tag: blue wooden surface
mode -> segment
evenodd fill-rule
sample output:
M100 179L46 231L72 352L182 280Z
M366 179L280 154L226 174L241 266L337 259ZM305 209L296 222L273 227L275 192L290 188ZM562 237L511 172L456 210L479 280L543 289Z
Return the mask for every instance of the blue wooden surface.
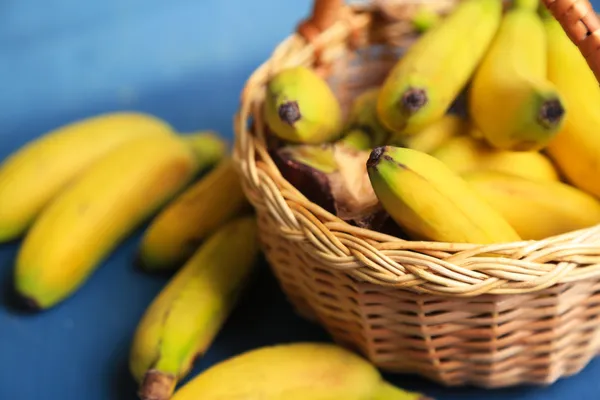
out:
M72 120L110 110L133 109L149 112L164 118L182 131L204 128L216 129L231 139L231 122L244 81L310 9L310 1L240 0L116 0L94 1L68 0L4 0L0 5L0 159L40 133ZM96 400L135 400L135 387L126 367L131 336L145 308L165 283L166 277L149 276L132 268L132 257L139 240L139 231L119 247L74 297L52 310L34 315L20 314L9 307L8 292L11 282L12 263L19 243L0 245L0 287L3 294L0 306L0 399L31 400L75 399ZM216 362L244 350L272 343L302 340L328 340L323 330L296 317L268 271L264 266L260 278L226 325L207 355L196 366L193 375ZM490 391L475 389L447 389L411 376L388 377L402 386L424 392L441 400L462 399L600 399L600 361L594 361L577 376L562 380L548 388L520 388Z

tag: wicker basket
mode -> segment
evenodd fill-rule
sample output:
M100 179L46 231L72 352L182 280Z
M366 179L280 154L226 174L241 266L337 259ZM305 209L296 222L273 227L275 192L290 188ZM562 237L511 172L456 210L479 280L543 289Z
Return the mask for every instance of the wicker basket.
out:
M235 119L236 139L234 157L241 173L245 192L257 211L263 248L278 281L299 314L321 324L336 342L361 353L384 371L416 373L449 386L472 385L483 387L501 387L524 383L547 384L580 371L600 350L600 226L538 241L483 246L448 243L408 241L350 225L311 202L283 178L267 152L261 110L267 80L273 72L289 66L309 65L326 77L346 108L353 97L367 88L381 83L404 47L417 37L406 17L414 10L415 0L347 5L340 0L316 0L311 18L299 24L297 31L278 46L269 60L258 68L247 81ZM587 0L545 0L571 38L587 57L590 67L600 76L598 20ZM443 14L459 0L420 0ZM498 253L501 257L488 257L484 253Z

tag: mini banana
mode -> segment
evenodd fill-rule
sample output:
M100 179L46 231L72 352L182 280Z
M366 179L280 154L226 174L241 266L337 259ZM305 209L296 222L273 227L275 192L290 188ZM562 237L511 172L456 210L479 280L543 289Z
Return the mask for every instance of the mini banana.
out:
M592 196L567 184L560 182L532 180L509 174L492 171L478 171L464 174L463 178L492 206L505 218L524 240L541 240L556 235L579 229L587 228L600 223L600 202Z
M519 241L519 236L506 220L457 174L440 161L425 153L405 148L387 146L373 149L367 164L368 173L374 190L381 203L395 221L416 240L431 240L445 242L486 244L493 243Z
M385 128L381 123L377 114L377 100L379 92L379 87L375 87L367 90L356 97L353 101L346 124L346 131L351 133L340 139L354 145L357 149L364 150L379 146L384 145L390 136L390 131ZM360 132L362 132L361 140L358 143L356 138L360 136Z
M194 378L175 393L171 400L204 400L239 399L284 400L423 400L427 399L422 393L410 392L394 386L384 380L377 369L363 358L339 346L323 343L292 343L263 347L247 351L218 363Z
M173 129L165 122L150 115L132 112L121 112L100 115L77 121L53 130L26 144L6 159L0 166L0 243L21 237L30 226L43 208L69 183L97 160L115 148L126 142L143 137L163 136L173 134Z
M458 115L452 114L446 114L439 119L425 127L414 135L404 137L391 144L401 147L406 147L430 154L438 148L443 145L454 137L466 134L470 129L468 121Z
M339 138L342 133L343 121L341 108L337 99L328 84L312 70L306 67L300 66L287 68L275 74L267 84L264 112L265 119L272 132L280 138L291 142L313 144L329 142Z
M466 85L477 65L487 49L499 25L502 14L502 0L466 0L457 3L456 7L434 27L423 34L403 55L388 75L382 86L378 97L377 110L380 121L398 137L413 134L443 116Z
M469 135L462 135L451 139L431 154L456 172L461 173L478 170L490 170L509 173L532 179L556 181L560 179L552 162L545 156L539 152L531 151L506 151L496 149L488 145L485 141L476 139Z
M483 136L492 146L503 150L524 151L539 150L545 147L556 135L563 125L566 109L564 101L556 86L547 80L547 64L546 47L553 44L546 41L546 35L540 18L536 11L538 0L516 0L512 8L507 11L496 35L480 65L475 72L469 92L468 106L470 115Z
M580 51L570 40L558 22L547 12L543 20L546 34L548 39L547 53L548 63L548 78L560 91L568 107L568 111L564 127L548 145L547 152L557 165L568 181L579 188L600 198L600 114L599 110L600 100L600 87L594 75Z
M16 260L15 281L17 292L34 308L45 309L53 306L71 295L90 275L99 264L119 242L135 228L185 187L202 167L203 163L189 144L190 137L184 140L174 135L164 135L136 139L123 144L99 160L69 186L44 209L24 239Z
M140 248L140 256L142 267L150 271L172 269L181 265L196 249L202 240L223 224L243 212L249 206L242 189L239 177L231 159L227 158L221 162L212 170L199 180L188 188L161 211L153 220L143 235Z
M205 352L210 345L237 301L239 294L242 290L256 263L259 252L259 245L255 217L248 216L234 219L217 229L174 276L148 308L137 327L134 337L130 355L130 370L140 386L139 392L141 400L166 400L170 398L178 381L186 375L192 367L194 359Z

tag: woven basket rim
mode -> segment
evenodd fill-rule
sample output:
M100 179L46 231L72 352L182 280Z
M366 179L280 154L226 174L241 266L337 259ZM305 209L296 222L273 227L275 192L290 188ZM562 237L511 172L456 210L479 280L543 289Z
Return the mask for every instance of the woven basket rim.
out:
M267 60L255 69L245 83L234 119L234 143L232 157L242 178L242 184L251 204L265 211L265 198L272 204L266 212L280 222L280 233L294 238L300 246L305 246L306 253L329 265L332 269L345 272L360 280L383 286L408 289L416 292L449 296L476 296L484 294L518 294L536 292L555 285L600 277L600 225L569 232L539 240L527 240L494 244L452 243L447 242L406 240L349 224L321 207L311 202L282 176L268 152L264 140L251 134L248 124L256 94L264 86L265 76L269 75L271 61L279 59L277 70L285 67L289 54L301 54L306 65L312 65L325 42L341 38L347 42L355 29L363 29L368 25L375 7L362 4L345 4L345 16L309 42L295 31L277 45ZM288 65L297 65L302 62L294 62Z

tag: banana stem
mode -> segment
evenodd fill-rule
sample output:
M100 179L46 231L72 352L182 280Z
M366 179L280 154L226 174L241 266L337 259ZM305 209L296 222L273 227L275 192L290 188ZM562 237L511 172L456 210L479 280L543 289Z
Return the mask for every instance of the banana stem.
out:
M175 376L156 370L150 370L145 375L139 390L138 395L141 400L166 400L170 399L174 391L177 382Z
M538 12L537 11L540 5L540 1L538 0L513 0L513 8L518 9L526 9L534 12Z
M434 400L420 393L406 391L397 387L386 381L382 381L379 387L372 400Z

